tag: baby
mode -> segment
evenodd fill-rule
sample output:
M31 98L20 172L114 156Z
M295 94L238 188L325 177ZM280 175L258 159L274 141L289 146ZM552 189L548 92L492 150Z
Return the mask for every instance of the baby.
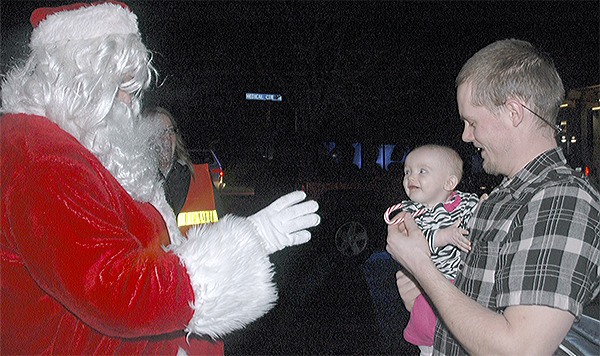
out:
M412 150L405 159L404 168L403 188L410 199L387 209L383 219L389 224L401 223L402 218L390 216L393 211L400 210L411 213L428 242L432 259L437 268L450 280L454 281L461 259L461 251L468 252L471 247L470 240L465 236L469 233L464 228L479 200L476 194L454 190L462 178L463 162L457 152L448 147L437 145L425 145ZM404 339L420 347L421 355L432 354L436 320L434 312L422 293L415 300L408 324L404 331Z

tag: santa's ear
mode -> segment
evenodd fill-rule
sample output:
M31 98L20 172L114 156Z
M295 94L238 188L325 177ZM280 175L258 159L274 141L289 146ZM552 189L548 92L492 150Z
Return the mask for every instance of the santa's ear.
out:
M456 175L452 175L448 176L444 184L444 189L447 191L453 191L456 187L458 184L458 179Z

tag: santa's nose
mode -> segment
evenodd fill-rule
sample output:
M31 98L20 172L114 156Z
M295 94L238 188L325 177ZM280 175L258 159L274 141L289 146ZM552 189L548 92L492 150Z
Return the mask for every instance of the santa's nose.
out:
M122 102L129 106L131 106L132 101L131 96L129 93L123 90L119 90L117 94L117 99Z

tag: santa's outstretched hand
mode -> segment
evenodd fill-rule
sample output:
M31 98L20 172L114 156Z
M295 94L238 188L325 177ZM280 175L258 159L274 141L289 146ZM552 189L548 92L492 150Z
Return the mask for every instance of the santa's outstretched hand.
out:
M318 203L312 200L308 201L304 201L306 194L301 191L296 191L283 196L255 214L248 217L256 228L263 241L266 251L270 254L286 247L300 244L308 242L311 238L311 234L307 229L316 226L320 223L320 217L315 213L318 209Z

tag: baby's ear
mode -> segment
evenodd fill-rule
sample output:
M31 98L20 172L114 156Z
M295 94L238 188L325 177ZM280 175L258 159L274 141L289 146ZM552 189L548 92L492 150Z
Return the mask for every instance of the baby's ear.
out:
M456 187L458 184L458 179L456 175L449 175L444 184L444 189L447 191L453 191Z

